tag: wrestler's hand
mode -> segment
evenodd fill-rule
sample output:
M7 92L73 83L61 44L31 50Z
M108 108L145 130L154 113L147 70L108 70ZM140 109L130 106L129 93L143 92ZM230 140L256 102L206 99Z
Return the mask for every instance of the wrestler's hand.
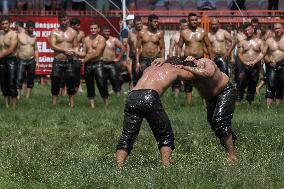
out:
M113 63L118 63L120 60L117 58L116 57L113 61L115 62Z
M197 60L192 56L188 56L185 60L185 61L189 61L193 62Z
M73 55L74 54L74 50L71 48L69 48L64 52L68 55Z
M185 67L182 65L175 65L175 68L182 69Z
M139 73L141 68L141 66L139 62L137 62L136 65L136 73Z
M151 64L155 65L156 66L161 66L165 63L165 59L163 58L158 58L154 60Z

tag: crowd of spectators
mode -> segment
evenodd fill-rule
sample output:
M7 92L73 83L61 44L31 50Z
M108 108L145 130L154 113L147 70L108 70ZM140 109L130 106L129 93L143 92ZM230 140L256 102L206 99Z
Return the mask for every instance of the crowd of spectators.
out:
M230 9L235 10L239 9L243 10L268 9L276 10L280 9L284 9L284 1L274 0L126 0L128 10L194 10L228 10ZM87 0L88 4L82 0L0 0L0 10L7 12L10 10L91 10L94 8L101 11L105 11L121 9L122 5L120 0Z

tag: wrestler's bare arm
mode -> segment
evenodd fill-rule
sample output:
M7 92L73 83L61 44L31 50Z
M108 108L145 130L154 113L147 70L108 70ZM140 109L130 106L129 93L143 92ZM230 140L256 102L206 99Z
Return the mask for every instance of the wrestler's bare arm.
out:
M11 34L10 38L10 42L11 42L9 47L5 49L2 49L1 53L0 54L0 58L6 57L7 56L11 54L16 51L18 42L17 37L16 31L15 33L14 30Z
M243 55L244 51L243 47L243 43L242 40L239 44L238 53L238 57L243 64L247 64L248 63L244 60Z
M184 43L184 38L183 34L184 36L184 31L181 31L180 34L180 36L177 47L179 47L177 49L177 53L176 53L178 57L180 57L182 52L182 48Z
M139 31L137 36L136 51L136 62L139 63L140 56L141 54L142 40L142 35L141 31Z
M40 63L39 62L39 55L37 43L37 39L35 36L35 42L34 46L35 52L34 51L35 55L34 53L35 56L36 64Z
M198 60L194 60L195 63L202 66L195 67L187 66L182 66L181 68L192 73L192 74L196 76L205 78L209 78L213 76L215 72L214 61L213 63L210 59L206 59L205 58Z
M212 48L212 46L208 37L208 36L207 32L204 36L204 42L206 46L210 59L213 60L214 58L214 54Z
M253 59L255 60L251 62L251 65L254 65L263 59L267 51L268 47L261 39L260 43L261 43L260 49L261 51L256 59Z
M106 45L106 41L104 37L100 37L98 40L99 40L98 42L98 46L97 46L95 51L91 51L91 53L86 55L86 56L83 60L82 62L84 63L89 61L102 55L103 52Z
M230 55L235 46L235 42L233 38L228 31L224 30L224 35L226 40L231 44L229 50L227 51L227 55Z
M83 38L82 41L81 48L80 46L76 48L75 49L75 54L81 58L84 58L86 55L86 51L87 51L85 42L85 38Z
M272 58L271 60L272 57L271 54L272 56L271 52L272 53L269 47L269 45L271 42L272 38L268 38L265 42L267 46L267 51L265 56L264 57L265 62L270 63L272 62Z
M181 67L179 67L177 66L178 79L183 80L192 80L194 77L194 75L190 72L186 70Z
M170 39L170 43L169 52L169 57L172 57L173 55L174 48L176 44L174 38L173 40L173 35Z
M160 52L160 56L163 60L165 57L165 46L164 37L164 33L162 30L159 35L159 40Z
M115 42L114 40L115 44L115 47L120 49L120 53L119 54L116 58L117 61L120 61L122 56L123 56L123 55L125 51L125 46L117 39L119 38L115 38Z

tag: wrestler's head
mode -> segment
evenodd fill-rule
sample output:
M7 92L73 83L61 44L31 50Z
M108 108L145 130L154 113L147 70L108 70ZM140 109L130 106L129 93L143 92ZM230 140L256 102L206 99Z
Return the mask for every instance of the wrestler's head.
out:
M252 26L253 27L255 32L259 29L259 22L257 18L252 18L251 22Z
M98 34L100 30L100 29L97 23L93 22L90 26L90 31L92 35L98 35Z
M10 18L8 16L5 16L1 17L1 28L4 32L8 32L10 29Z
M80 19L76 18L72 18L70 21L70 25L73 29L77 31L80 30Z
M102 27L102 32L103 36L107 39L109 39L111 31L109 26L107 25Z
M141 31L143 26L142 20L140 16L135 16L134 21L133 19L135 29L138 31Z
M151 30L156 30L158 27L159 22L158 21L159 17L157 15L151 14L153 15L149 15L148 18L148 22L149 28L153 29Z
M180 19L179 23L180 29L181 30L189 29L188 28L188 23L186 19Z
M64 12L59 12L58 14L58 18L59 24L61 28L67 28L68 26L69 19L68 18L66 13Z
M188 23L190 28L192 29L196 29L198 25L198 19L196 14L194 13L189 13L188 16Z
M251 38L252 37L254 33L254 29L251 23L247 22L243 24L244 34L249 38Z
M33 34L35 27L35 23L33 21L29 20L26 24L26 30L29 35L33 35Z
M210 20L210 24L211 28L213 31L217 31L219 29L220 25L219 24L219 20L217 18L213 18Z
M281 37L283 33L283 25L280 23L275 23L273 28L275 33L276 37Z

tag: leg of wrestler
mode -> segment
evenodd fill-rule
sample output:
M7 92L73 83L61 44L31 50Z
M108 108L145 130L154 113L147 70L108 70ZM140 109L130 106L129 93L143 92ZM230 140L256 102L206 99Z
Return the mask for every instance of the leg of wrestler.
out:
M216 57L214 61L215 61L215 63L220 70L221 71L227 75L229 74L228 71L228 64L226 60L225 60L221 57Z
M249 75L247 79L248 80L247 95L247 100L249 104L252 104L253 100L254 102L255 91L256 93L256 88L259 78L259 69L258 67L254 67L249 73Z
M238 69L237 82L237 96L236 105L238 105L243 98L246 86L247 86L247 75L246 70L245 68L240 66Z
M132 89L135 85L136 87L137 81L137 76L136 67L136 63L135 58L132 58L131 65L131 71L132 75L131 73L132 77L131 75L132 83Z
M179 96L180 89L182 84L181 85L181 80L175 80L172 85L172 91L174 92L174 96L177 97Z
M27 91L26 98L30 99L28 98L30 98L32 89L34 85L35 74L36 62L35 60L31 60L29 63L28 67L27 68Z
M74 99L76 91L75 82L75 70L72 59L70 62L69 60L66 66L67 66L67 67L65 72L67 89L67 92L69 96L70 107L73 108L74 106Z
M8 85L7 78L9 78L8 69L8 65L5 60L2 60L1 62L0 69L1 73L0 71L0 83L2 92L4 97L5 103L6 108L10 107L9 106L8 89L9 86Z
M172 150L174 150L174 136L170 121L163 107L162 106L161 102L158 102L154 104L153 105L152 111L147 113L145 116L148 122L156 140L158 143L158 147L160 151L162 164L164 168L168 167L170 163Z
M192 86L188 81L184 81L184 89L186 97L187 103L190 105L192 102Z
M62 67L61 63L58 62L58 60L54 60L52 68L51 77L51 86L52 100L52 104L55 105L57 104L57 101L58 95L60 91L60 83L62 75Z
M15 108L16 106L18 93L17 88L17 63L16 58L13 58L9 59L9 71L8 69L9 74L9 78L8 97L9 95L12 99L12 107Z
M80 85L81 75L81 61L77 60L75 60L73 61L74 65L75 83L76 91L78 91Z
M103 98L105 106L106 108L108 105L108 95L109 97L107 86L107 82L106 75L104 71L102 63L101 64L100 62L95 65L95 78L99 92L100 92L102 98Z
M218 101L207 102L207 119L210 125L212 130L214 131L216 136L220 139L220 143L224 146L225 150L226 151L229 164L233 164L235 163L237 158L236 157L235 148L234 144L235 136L231 128L231 119L233 118L234 108L236 96L236 91L235 91L232 86L231 88L227 89L221 94L219 96L217 100Z
M274 69L269 66L267 66L267 72L266 70L267 76L267 88L265 96L266 98L266 103L268 108L271 107L272 104L275 97L275 87L276 77L276 73Z
M276 89L276 93L275 98L276 96L276 106L280 106L281 102L283 99L284 82L284 65L281 65L278 71L279 72L278 75L278 81Z
M115 65L113 64L115 63L109 65L109 78L113 89L115 93L119 93L121 90L120 88L118 75Z
M133 145L139 133L141 125L143 118L140 114L139 111L133 109L134 106L135 108L135 99L131 99L129 98L131 94L130 92L124 111L124 124L122 133L118 142L116 154L116 163L118 167L122 167L127 157L130 153L133 147Z
M94 76L95 78L94 73L94 69L95 69L93 65L90 62L85 64L84 74L86 86L87 92L87 96L88 96L91 108L94 108L95 104L95 89Z
M24 79L24 75L26 71L25 70L25 62L23 61L24 60L18 59L18 65L17 80L17 85L18 93L18 97L17 97L19 101L21 95L21 91L23 86Z

